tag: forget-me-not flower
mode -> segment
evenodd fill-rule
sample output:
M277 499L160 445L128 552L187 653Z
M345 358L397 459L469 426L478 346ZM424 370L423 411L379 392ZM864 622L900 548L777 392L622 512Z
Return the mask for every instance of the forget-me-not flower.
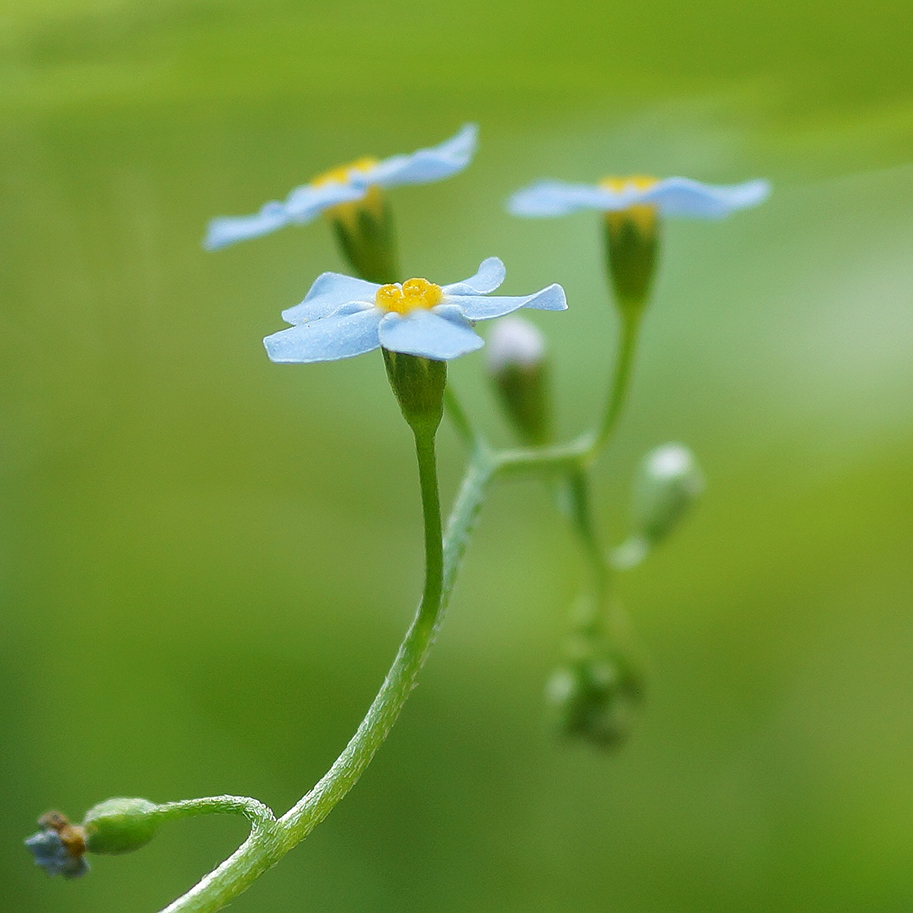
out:
M460 172L467 167L476 149L478 128L475 124L465 124L457 134L435 147L421 149L409 155L398 155L379 161L372 158L365 158L327 172L291 191L284 201L269 201L256 214L236 217L218 217L209 223L203 247L212 250L240 241L260 236L292 223L307 223L323 212L361 200L381 188L438 181Z
M680 216L716 219L739 209L760 204L771 191L766 180L756 180L736 185L714 186L679 177L661 179L639 176L606 178L594 185L548 180L537 182L513 194L508 201L508 208L513 214L529 217L559 216L585 209L599 210L603 213L607 274L615 291L616 303L629 317L640 313L648 298L655 270L660 221L662 216Z
M567 307L564 292L560 285L554 284L531 295L516 297L489 297L504 281L505 269L500 259L492 257L482 262L477 273L462 282L440 286L418 277L402 283L382 285L334 273L325 273L317 278L303 301L281 314L293 327L267 337L264 341L270 359L275 362L307 363L335 360L359 355L381 347L394 352L419 356L438 361L448 360L481 348L485 344L472 328L473 322L502 316L523 307L547 310L563 310Z
M61 875L65 878L73 878L80 877L88 871L89 867L85 858L86 844L84 827L72 825L66 817L57 812L50 812L39 819L40 831L26 839L24 843L33 855L35 863L50 875Z
M550 180L539 181L513 194L508 201L508 208L515 215L530 217L549 217L563 215L585 209L613 212L627 210L637 206L648 206L661 215L704 218L721 218L736 210L757 205L765 200L770 192L770 184L765 180L756 180L734 185L711 185L680 177L661 179L636 176L627 178L609 177L594 185Z

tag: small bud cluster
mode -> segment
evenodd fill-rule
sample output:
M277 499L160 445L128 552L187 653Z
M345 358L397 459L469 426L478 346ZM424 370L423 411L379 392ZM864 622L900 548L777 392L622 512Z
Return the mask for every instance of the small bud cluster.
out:
M642 678L622 653L584 639L572 642L568 659L554 670L546 685L546 700L554 716L556 729L564 736L581 739L601 748L613 748L625 742L644 697Z

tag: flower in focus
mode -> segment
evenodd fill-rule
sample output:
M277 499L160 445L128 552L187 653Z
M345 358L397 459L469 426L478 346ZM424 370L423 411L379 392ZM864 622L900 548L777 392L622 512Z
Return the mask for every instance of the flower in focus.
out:
M351 218L352 211L345 206L362 200L376 208L380 205L378 188L438 181L464 170L471 160L477 145L477 125L467 124L455 135L437 146L420 150L408 155L398 155L380 161L368 158L334 169L291 191L284 201L269 201L257 213L247 216L215 218L209 223L204 243L206 250L218 249L233 243L266 234L291 223L304 224L325 212Z
M563 310L567 307L563 289L557 283L530 295L521 297L488 297L504 281L505 269L500 259L494 257L484 260L475 275L461 282L440 287L419 277L400 283L382 285L334 273L325 273L316 279L303 302L281 313L283 318L294 326L266 337L264 341L270 360L279 363L307 363L335 360L359 355L381 347L390 351L444 361L481 348L485 344L472 328L473 322L502 316L523 307L547 310Z
M721 218L739 209L755 206L764 201L770 193L770 184L765 180L757 180L735 185L710 185L679 177L660 179L636 176L624 178L611 177L592 185L549 180L540 181L512 194L507 207L513 214L528 217L549 217L563 215L585 209L614 212L645 206L664 216L707 218Z

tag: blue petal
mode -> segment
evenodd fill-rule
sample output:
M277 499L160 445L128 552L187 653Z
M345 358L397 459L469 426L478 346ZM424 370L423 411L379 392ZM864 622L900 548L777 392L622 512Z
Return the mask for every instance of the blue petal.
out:
M518 191L509 198L507 206L511 214L528 217L547 217L558 216L585 209L607 210L617 208L614 204L615 195L599 186L548 180L543 180Z
M517 192L508 201L508 209L515 215L534 217L558 216L584 209L595 209L605 211L617 211L642 203L656 204L663 215L711 218L720 218L738 209L756 205L763 201L771 191L768 181L758 180L737 185L723 186L708 185L685 178L674 177L662 180L647 188L625 185L618 191L595 185L576 184L557 181L541 181Z
M517 297L448 296L445 304L458 306L466 318L474 321L489 319L505 315L523 307L546 310L563 310L567 308L566 298L563 288L557 284L553 284L529 296Z
M215 250L239 241L264 235L288 224L289 218L284 206L275 200L264 205L257 214L243 217L219 217L210 221L207 228L207 234L202 244L206 250Z
M270 359L278 363L310 363L348 358L371 351L379 346L378 326L384 313L376 308L370 307L357 312L331 316L292 327L266 337L264 343Z
M285 201L284 206L291 221L301 224L310 221L323 211L336 205L360 199L365 195L366 189L363 185L350 181L345 182L331 181L324 184L315 185L309 184L301 185L290 192Z
M61 875L66 878L74 878L79 877L88 871L89 867L84 855L72 855L68 850L57 832L49 829L45 829L27 838L24 842L33 855L35 863L46 871L48 875Z
M770 193L770 183L764 180L756 180L736 185L721 186L707 185L685 178L676 177L666 179L641 194L642 201L656 203L664 215L710 218L721 218L736 210L757 205L764 201Z
M208 250L215 250L237 242L266 234L291 223L305 224L327 208L363 197L367 189L359 185L336 182L318 186L302 185L291 192L284 203L273 201L267 203L255 214L247 216L221 217L214 219L209 223L203 245Z
M450 316L419 308L405 316L389 312L381 321L379 331L381 345L392 351L420 356L436 360L448 360L481 348L485 343L471 328L468 323L457 315Z
M475 124L465 124L457 134L437 146L420 150L410 155L399 155L384 160L361 174L353 175L352 179L366 185L375 184L385 187L407 184L432 182L443 179L459 172L467 167L476 149L478 128Z
M483 261L475 275L463 281L442 287L443 295L463 295L486 294L496 289L503 283L506 273L503 262L498 257L490 257Z
M373 305L379 285L355 278L327 271L316 279L302 302L282 312L282 316L289 324L299 324L326 317L335 312L344 305L354 302L362 302Z

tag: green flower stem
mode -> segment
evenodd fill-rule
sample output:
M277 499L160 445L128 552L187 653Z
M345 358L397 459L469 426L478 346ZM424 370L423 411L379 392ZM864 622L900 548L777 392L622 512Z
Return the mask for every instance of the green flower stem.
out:
M538 448L520 448L495 452L490 456L500 474L529 474L546 473L551 474L571 471L583 466L595 452L595 441L591 433L587 433L568 443Z
M594 440L594 453L603 448L610 438L616 427L625 402L630 382L643 308L621 308L621 336L610 390L603 413L602 419Z
M580 468L569 472L567 478L566 499L570 523L584 554L589 573L589 589L591 598L580 602L577 615L573 619L573 626L576 632L591 638L601 634L606 623L607 598L610 586L610 569L606 562L604 549L592 514L590 481L588 475Z
M426 545L426 579L422 601L390 669L365 718L341 755L315 787L278 821L261 820L238 850L182 897L172 903L162 913L214 913L236 897L299 842L328 814L353 786L392 727L414 685L440 626L473 525L497 466L486 447L475 448L449 520L446 538L441 540L441 513L437 484L433 434L416 432L416 451L418 456Z
M275 824L276 819L272 811L265 805L257 800L251 798L222 795L220 796L178 801L159 804L153 813L157 819L164 821L209 814L239 814L247 818L255 828L259 827L268 828Z
M440 627L471 534L490 483L498 475L563 475L569 482L572 524L583 546L592 570L594 586L605 592L609 574L591 515L585 468L611 436L624 403L635 350L639 319L626 317L613 382L602 423L596 433L587 433L568 443L546 447L492 451L473 426L452 391L445 391L445 406L458 433L470 448L469 463L442 540L433 430L414 428L423 512L426 561L425 585L421 603L384 681L367 714L343 752L313 789L277 821L267 808L254 801L222 797L169 804L174 815L213 813L219 811L244 813L253 823L251 834L236 852L161 913L214 913L235 898L314 829L355 784L390 731L414 685ZM599 624L595 616L588 623Z

